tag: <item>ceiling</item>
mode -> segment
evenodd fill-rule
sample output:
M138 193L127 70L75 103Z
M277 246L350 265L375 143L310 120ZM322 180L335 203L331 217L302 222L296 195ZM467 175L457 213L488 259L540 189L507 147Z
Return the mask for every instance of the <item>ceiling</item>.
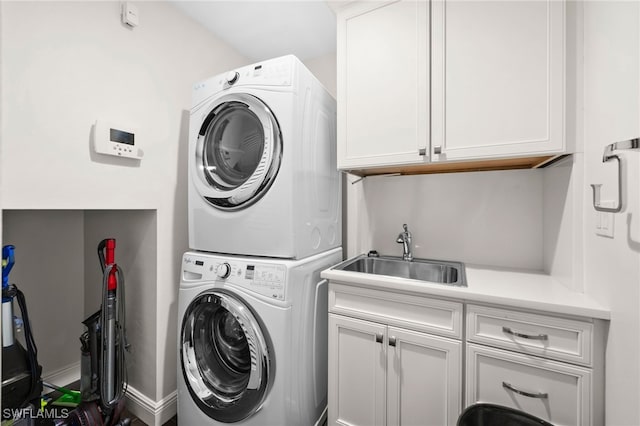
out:
M228 1L188 1L172 0L173 5L188 16L200 23L214 34L253 62L289 54L293 54L304 60L321 56L335 52L336 40L336 22L334 12L325 1L318 0L260 1L246 1L242 0Z

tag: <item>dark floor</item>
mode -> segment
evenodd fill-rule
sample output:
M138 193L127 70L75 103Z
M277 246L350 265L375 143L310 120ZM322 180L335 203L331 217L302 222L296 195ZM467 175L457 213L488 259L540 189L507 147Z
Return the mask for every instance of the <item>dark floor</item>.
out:
M177 416L175 416L172 418L163 425L164 426L177 426L178 424L177 420Z

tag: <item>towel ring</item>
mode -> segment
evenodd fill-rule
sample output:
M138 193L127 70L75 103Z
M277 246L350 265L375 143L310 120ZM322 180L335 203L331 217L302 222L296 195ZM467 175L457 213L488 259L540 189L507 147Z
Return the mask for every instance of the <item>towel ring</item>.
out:
M622 164L618 155L614 155L613 152L617 150L630 149L636 149L640 148L640 138L633 139L617 142L606 146L603 155L602 161L607 162L613 159L617 161L618 179L617 204L613 207L605 207L601 206L600 197L600 191L602 184L591 184L593 196L593 205L596 211L604 212L617 213L621 211L623 206L622 193L621 195L622 177Z

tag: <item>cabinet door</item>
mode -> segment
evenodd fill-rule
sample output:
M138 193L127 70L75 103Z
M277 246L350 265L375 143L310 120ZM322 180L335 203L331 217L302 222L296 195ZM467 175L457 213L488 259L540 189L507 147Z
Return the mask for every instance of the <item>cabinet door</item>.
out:
M565 40L565 2L559 0L486 1L434 0L432 4L432 132L431 136L432 150L441 149L442 154L433 156L432 161L497 157L542 155L563 152L565 148L564 133L564 72Z
M428 152L421 156L418 151L427 148L429 123L428 62L429 57L428 32L429 3L421 1L395 1L391 2L359 2L348 6L338 14L337 23L337 78L338 100L337 110L338 152L338 168L345 169L400 164L423 163L428 156Z
M328 389L328 425L372 426L384 425L385 407L385 386L386 348L383 342L386 338L385 325L329 314L329 366Z
M462 389L461 384L461 342L421 333L390 327L388 327L388 353L387 368L388 386L387 395L388 425L432 425L436 426L455 425L461 410Z

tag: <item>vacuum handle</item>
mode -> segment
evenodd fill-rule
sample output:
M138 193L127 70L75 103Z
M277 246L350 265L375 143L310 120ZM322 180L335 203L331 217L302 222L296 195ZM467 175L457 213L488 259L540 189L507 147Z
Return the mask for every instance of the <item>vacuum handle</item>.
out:
M98 255L103 274L104 273L106 266L115 264L115 248L116 244L115 239L109 238L101 241L98 246ZM116 270L115 266L111 271L109 275L108 282L108 290L115 290L117 287Z
M105 263L105 259L104 250L106 246L107 239L103 239L98 245L97 250L98 257L102 272L104 273L105 267L106 267Z

